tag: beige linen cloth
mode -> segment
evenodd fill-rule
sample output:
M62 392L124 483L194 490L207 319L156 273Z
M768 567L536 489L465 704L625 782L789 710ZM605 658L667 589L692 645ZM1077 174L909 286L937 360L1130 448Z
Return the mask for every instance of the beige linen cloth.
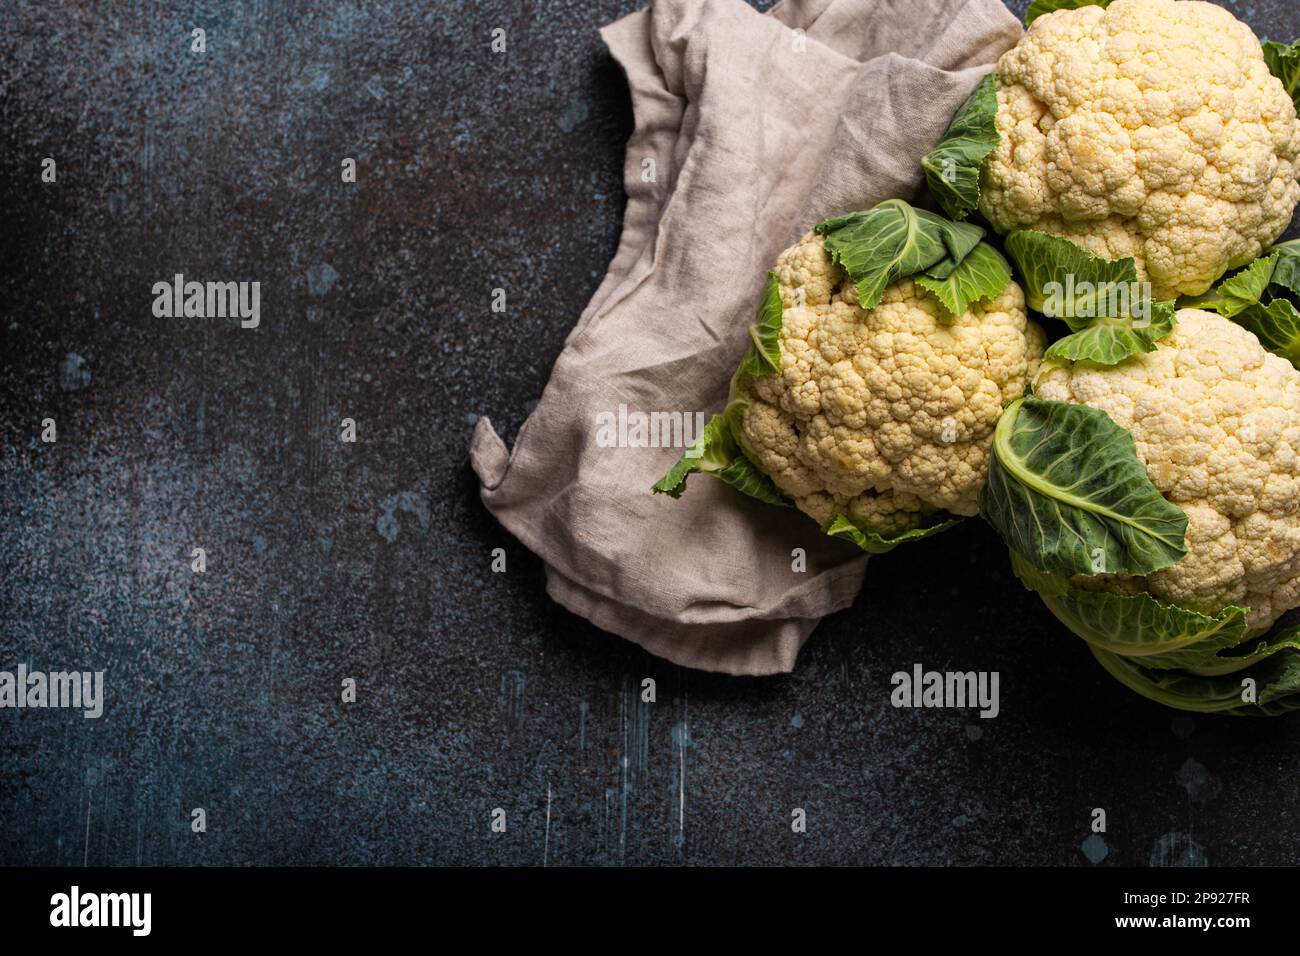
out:
M766 271L780 251L821 219L918 192L921 156L940 139L957 107L1020 35L1019 23L998 0L787 0L763 15L738 0L655 0L650 7L603 28L602 37L627 74L636 122L625 160L626 208L620 246L603 282L568 337L544 392L510 454L486 417L476 422L469 454L487 507L517 538L545 560L548 593L565 608L659 656L690 667L749 676L787 672L820 617L850 605L860 587L867 558L850 545L828 538L801 512L757 503L709 476L694 476L680 501L648 491L681 454L682 448L610 448L597 445L597 415L618 410L716 413L725 405L729 379L744 352ZM806 569L796 571L795 548L806 552Z

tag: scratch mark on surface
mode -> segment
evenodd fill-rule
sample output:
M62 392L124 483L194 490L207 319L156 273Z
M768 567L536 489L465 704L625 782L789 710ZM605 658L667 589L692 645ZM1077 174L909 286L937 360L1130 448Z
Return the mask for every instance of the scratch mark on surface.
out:
M88 865L88 849L90 828L91 812L91 808L93 801L93 788L90 789L87 800L87 811L83 858L83 867Z
M629 675L624 675L624 693L620 702L620 712L623 735L623 755L630 767L629 786L635 786L648 767L649 707L641 698L639 683Z
M621 784L621 803L619 849L619 864L623 864L625 857L628 804L628 759L625 754L620 760L622 773Z
M619 701L619 710L621 737L621 752L619 758L620 786L620 811L619 864L624 864L626 848L629 810L629 801L641 774L645 772L648 764L648 708L641 699L638 682L625 673Z
M680 762L679 765L679 832L684 838L684 816L685 794L685 752L684 747L679 749Z
M501 678L500 687L499 707L505 712L509 720L516 728L522 726L524 713L524 702L526 691L526 676L522 671L512 670L504 673Z
M1169 832L1158 839L1150 854L1149 865L1153 867L1165 866L1192 867L1202 867L1208 865L1205 849L1195 841L1190 833Z
M549 834L551 814L551 785L548 779L547 788L547 798L545 828L543 862L543 867L547 866L549 849Z
M690 743L689 712L688 696L684 692L679 701L680 719L672 729L672 743L677 752L677 806L678 826L673 838L674 846L680 851L684 851L685 841L684 823L686 764L685 758L686 750Z
M609 856L609 837L610 815L610 802L612 795L612 791L609 787L605 789L604 819L601 834L601 850L607 863Z
M579 706L580 717L579 734L579 753L585 752L585 727L590 705L585 701L580 701Z

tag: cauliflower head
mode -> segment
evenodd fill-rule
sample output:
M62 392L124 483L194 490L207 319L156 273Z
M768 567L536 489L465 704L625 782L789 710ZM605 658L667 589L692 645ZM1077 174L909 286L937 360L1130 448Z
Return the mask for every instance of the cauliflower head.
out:
M1138 454L1157 490L1187 513L1186 554L1178 563L1141 578L1111 578L1092 584L1128 593L1144 589L1159 600L1211 615L1230 604L1248 607L1247 637L1265 633L1282 613L1300 604L1300 371L1283 359L1266 351L1254 335L1227 319L1208 312L1188 309L1178 312L1178 324L1154 352L1137 355L1115 366L1044 364L1033 391L1040 399L1089 405L1102 410L1133 436Z
M1000 233L1026 228L1062 236L1109 260L1131 256L1158 300L1204 293L1225 271L1253 260L1286 229L1299 199L1300 125L1292 99L1266 65L1259 41L1249 27L1215 4L1198 0L1117 0L1108 7L1090 6L1051 13L1035 20L1019 44L1001 57L997 69L997 129L1001 141L982 168L979 209Z
M938 510L966 516L977 514L979 491L985 479L995 425L1004 405L1023 395L1045 348L1042 330L1028 320L1023 293L1013 281L996 298L975 303L963 315L949 316L935 297L909 278L889 286L876 308L862 309L855 284L827 253L821 238L810 232L780 256L774 269L783 307L779 374L738 380L737 388L745 403L741 437L746 453L803 512L823 525L841 513L887 535L917 528Z

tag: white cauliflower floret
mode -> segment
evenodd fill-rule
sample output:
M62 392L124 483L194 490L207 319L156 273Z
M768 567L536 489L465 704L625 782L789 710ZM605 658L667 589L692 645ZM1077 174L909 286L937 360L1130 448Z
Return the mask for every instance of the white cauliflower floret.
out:
M1153 485L1187 513L1186 554L1179 562L1145 577L1145 588L1159 600L1213 615L1230 603L1249 607L1248 637L1264 633L1284 611L1300 604L1300 383L1300 372L1285 360L1266 351L1253 334L1219 315L1191 309L1179 311L1177 328L1151 353L1136 355L1115 366L1045 364L1033 391L1040 399L1090 405L1103 410L1131 434Z
M1002 139L982 170L980 210L999 232L1028 228L1063 236L1106 259L1132 257L1158 300L1205 292L1225 271L1253 260L1284 231L1300 198L1300 125L1291 96L1267 68L1259 41L1250 28L1219 6L1199 0L1117 0L1108 7L1090 6L1047 14L1036 19L1020 43L998 62L996 125Z
M825 251L823 240L810 232L780 256L775 267L783 306L780 373L744 380L739 387L748 401L743 421L745 451L801 509L822 524L843 513L886 535L917 527L938 510L966 516L977 514L979 493L986 475L994 427L1004 405L1022 396L1044 350L1043 332L1027 318L1022 290L1013 282L995 299L975 303L964 315L949 317L935 297L908 278L889 287L874 310L861 309L855 285Z

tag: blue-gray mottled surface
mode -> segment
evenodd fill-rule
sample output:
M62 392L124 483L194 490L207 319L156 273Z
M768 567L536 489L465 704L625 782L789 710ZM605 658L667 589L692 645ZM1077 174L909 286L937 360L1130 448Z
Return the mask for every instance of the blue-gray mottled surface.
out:
M8 2L0 31L3 365L0 381L0 668L107 670L107 713L97 721L66 711L0 711L0 862L11 864L484 863L1037 863L1054 864L1295 863L1300 855L1300 723L1178 716L1115 685L1011 577L992 533L978 522L875 561L858 602L817 629L792 676L749 681L681 671L595 629L547 600L540 565L482 510L464 455L471 421L486 413L511 437L539 395L564 338L614 252L622 210L621 151L631 125L625 85L594 31L635 1L70 6ZM1002 714L891 709L889 674L915 663L1002 673ZM228 320L153 320L150 286L179 272L192 278L261 281L263 325L253 333ZM1294 6L1277 0L1228 5L1270 37L1300 32ZM57 185L39 183L42 157L57 159ZM208 53L188 52L192 27L207 30ZM506 29L507 55L489 53L493 28ZM1107 834L1090 833L1092 808L1107 810ZM358 183L341 183L342 158L357 159ZM489 573L492 549L505 548L508 572ZM509 290L506 314L488 308L495 287ZM357 443L338 440L343 417L356 419ZM45 417L57 420L57 443L37 440ZM208 552L207 573L189 570L194 546ZM340 703L343 679L358 681L358 702ZM645 677L657 680L657 703L640 702ZM791 832L792 809L807 811L807 833ZM195 807L207 810L207 833L190 831ZM489 830L495 807L506 810L506 833Z

